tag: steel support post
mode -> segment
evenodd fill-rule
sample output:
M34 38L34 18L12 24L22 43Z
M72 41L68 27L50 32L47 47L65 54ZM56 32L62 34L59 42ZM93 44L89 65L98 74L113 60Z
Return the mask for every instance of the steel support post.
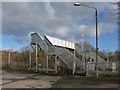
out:
M30 53L29 60L29 69L31 69L32 68L31 63L32 63L31 56L31 50L30 52L29 55Z
M38 70L38 57L37 59L38 54L37 47L37 43L36 45L36 73Z
M57 75L57 56L55 54L55 72Z
M76 61L74 59L73 64L73 70L72 74L74 75L76 70ZM75 50L74 51L74 57L76 57Z
M47 68L46 66L47 71L46 71L48 74L48 56L47 54L46 64Z

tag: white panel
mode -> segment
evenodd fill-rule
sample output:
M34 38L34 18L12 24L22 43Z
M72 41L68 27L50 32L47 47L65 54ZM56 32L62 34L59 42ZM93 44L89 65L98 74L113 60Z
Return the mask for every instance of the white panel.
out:
M59 39L56 39L57 44L56 45L60 46L59 43Z
M64 47L66 47L65 40L62 41Z
M64 40L59 39L46 35L48 36L46 36L53 45L65 47L73 49L75 49L75 44L71 42Z
M61 46L60 43L59 39L55 39L57 40L57 45L60 46Z
M70 47L70 43L68 41L68 47Z
M62 40L59 39L59 45L62 46L64 46L62 44Z
M63 44L62 40L59 39L60 42L59 43L60 46L63 46Z
M72 44L72 48L75 48L75 44L73 42Z
M53 44L57 45L57 39L55 37L55 43Z
M68 41L66 41L66 47L68 47Z
M70 49L71 47L71 43L69 42L70 47L69 45Z
M71 43L71 48L73 48L73 43Z

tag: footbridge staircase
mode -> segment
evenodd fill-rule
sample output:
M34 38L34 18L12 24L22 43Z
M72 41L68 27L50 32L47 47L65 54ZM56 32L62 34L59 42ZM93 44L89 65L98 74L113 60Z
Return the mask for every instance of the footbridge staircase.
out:
M52 45L48 39L47 40L45 39L45 40L41 38L39 34L37 33L32 33L31 36L30 44L32 45L36 45L43 50L44 50L45 53L52 56L53 55L54 55L60 58L60 61L61 59L63 63L64 62L67 66L67 67L73 71L73 75L76 71L76 65L77 67L80 66L81 62L77 57L74 56L76 55L74 55L65 48L63 47L59 47ZM48 38L45 36L44 36L44 38Z
M46 35L45 34L42 40L42 37L37 33L32 33L30 39L30 44L33 48L34 45L38 46L38 49L42 49L46 54L51 56L55 59L56 59L55 56L59 57L60 60L70 69L71 69L73 74L78 71L77 70L77 69L82 67L85 63L87 58L91 58L95 60L96 60L96 56L95 52L88 52L88 53L83 50L80 46L79 44L75 44L75 50L74 48L75 53L76 53L82 56L82 58L78 58L75 54L71 53L67 48L58 46L52 44L50 40L48 39ZM99 55L98 57L98 61L102 62L100 61L104 62L104 61ZM85 67L84 68L85 70Z

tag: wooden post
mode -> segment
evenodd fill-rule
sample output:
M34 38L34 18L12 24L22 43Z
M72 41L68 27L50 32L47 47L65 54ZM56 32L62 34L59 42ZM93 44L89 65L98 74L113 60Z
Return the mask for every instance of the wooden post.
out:
M11 55L9 51L8 58L8 66L10 64L11 60L10 61Z

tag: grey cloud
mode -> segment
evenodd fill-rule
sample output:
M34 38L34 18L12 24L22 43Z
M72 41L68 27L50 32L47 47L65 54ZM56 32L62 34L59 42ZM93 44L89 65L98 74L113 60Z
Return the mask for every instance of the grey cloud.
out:
M61 3L55 2L41 2L37 3L33 2L29 3L31 2L11 3L6 3L4 2L2 6L3 6L2 13L3 17L2 18L3 29L2 27L3 33L3 34L12 35L16 37L21 37L25 38L30 32L39 32L43 29L44 29L46 33L50 34L54 34L54 35L62 38L71 39L73 38L73 36L77 39L78 36L79 38L79 34L82 33L89 35L87 36L92 36L90 35L95 33L93 33L94 29L93 26L94 20L95 20L93 15L95 14L93 11L93 10L83 7L75 7L73 6L73 2L59 2ZM104 11L105 8L109 6L109 3L82 3L85 4L97 7L99 12ZM81 23L78 21L86 20L88 19L89 21L89 25L85 25L86 27L86 29L91 29L91 33L89 34L87 30L82 31L79 27ZM109 32L109 30L107 31L106 29L106 32ZM104 22L103 20L101 23Z

